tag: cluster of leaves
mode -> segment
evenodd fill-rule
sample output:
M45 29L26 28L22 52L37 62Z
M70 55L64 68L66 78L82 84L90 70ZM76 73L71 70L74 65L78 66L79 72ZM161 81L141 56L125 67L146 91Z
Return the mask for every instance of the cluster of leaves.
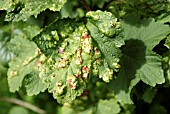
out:
M63 105L58 113L70 114L75 113L84 114L82 113L91 114L95 113L97 114L110 113L114 114L135 113L134 108L138 113L139 109L144 103L153 104L149 108L147 113L152 113L159 111L163 114L168 111L160 103L155 101L154 99L161 89L169 88L170 84L170 35L169 37L170 30L169 21L170 23L169 9L170 3L166 0L102 0L98 1L82 0L81 2L74 0L45 0L0 0L0 10L6 10L5 21L17 21L21 20L27 23L35 16L40 15L42 11L46 12L55 11L57 19L41 29L35 25L23 27L23 30L14 30L12 35L6 35L4 31L0 31L0 55L4 55L0 59L1 63L5 64L10 60L7 74L9 88L11 92L19 91L21 86L25 86L28 95L36 95L46 90L53 95L57 102ZM87 10L97 10L85 12L80 6L81 3ZM8 50L4 45L8 44Z

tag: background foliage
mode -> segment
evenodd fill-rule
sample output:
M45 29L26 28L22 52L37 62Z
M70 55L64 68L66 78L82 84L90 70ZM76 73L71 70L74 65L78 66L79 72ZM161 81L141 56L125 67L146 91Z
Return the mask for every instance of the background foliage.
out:
M102 114L106 113L117 114L141 114L145 113L152 114L169 114L170 99L166 96L170 95L170 29L169 25L170 19L170 0L0 0L0 84L2 85L0 89L0 114L12 114L16 113L21 114L34 114L38 113L57 114ZM27 104L18 106L16 102L23 102Z

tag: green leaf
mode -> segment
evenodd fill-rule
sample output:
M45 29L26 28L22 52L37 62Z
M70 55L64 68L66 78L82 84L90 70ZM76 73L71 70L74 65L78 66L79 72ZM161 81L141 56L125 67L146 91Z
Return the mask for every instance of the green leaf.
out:
M12 5L12 0L0 0L0 10L8 10L8 7L9 9Z
M79 7L80 3L79 5L79 1L75 0L68 0L61 9L60 14L61 12L61 17L64 18L69 18L67 17L71 18L84 17L85 15L85 11Z
M123 22L124 34L124 38L125 40L132 39L137 39L143 41L145 43L146 47L148 50L152 50L157 44L167 36L165 35L168 35L170 31L170 27L167 25L163 25L165 24L158 21L156 23L154 19L145 19L140 22L141 21L137 20L138 18L133 17L135 16L129 15L131 16L127 16L124 20Z
M116 99L110 99L108 100L99 100L96 112L96 114L110 114L108 113L114 114L118 114L120 111L120 107Z
M7 69L0 61L0 77L6 76L7 70Z
M90 21L92 24L93 22L93 25L97 27L100 32L107 36L112 37L120 32L121 28L120 30L120 24L121 23L117 22L117 18L115 18L112 14L112 13L104 11L96 10L98 11L91 11L86 14L86 17L90 18L87 20ZM103 36L102 34L101 38ZM89 30L91 31L90 28Z
M15 106L11 108L8 114L29 114L29 111L26 109L22 107L18 106Z
M39 0L18 0L17 2L15 1L10 1L10 4L9 1L3 2L4 4L1 9L4 9L8 11L8 14L6 17L7 22L8 21L12 20L17 21L21 20L26 21L30 16L34 15L36 18L37 16L40 12L47 10L45 9L48 9L52 11L60 11L61 7L64 5L67 0ZM7 10L8 6L7 8L4 7L8 4L14 7L12 8L14 9L10 8L9 10ZM17 10L18 12L17 14L13 13L14 10Z
M165 80L162 68L161 57L158 55L152 52L146 50L152 50L154 46L156 46L167 34L169 30L169 27L158 22L154 22L154 21L149 19L145 19L141 24L136 22L139 22L132 17L128 17L127 20L125 20L123 25L124 29L124 39L126 40L126 44L122 49L123 57L122 55L121 62L121 69L116 80L113 80L109 85L109 87L113 89L120 102L128 103L132 103L130 99L130 92L133 87L134 86L141 80L147 84L154 86L157 84L161 84L165 82ZM137 23L136 25L134 24ZM158 29L155 28L157 27Z
M169 49L170 49L170 36L168 36L164 45Z
M2 65L7 65L9 61L13 56L13 55L7 48L7 43L8 43L10 39L10 35L0 30L0 62L4 64Z
M109 0L93 0L92 3L92 5L96 5L100 8L104 8L103 7L106 2L109 2Z
M170 15L167 16L160 20L160 22L167 23L165 22L170 22Z
M155 96L157 92L155 89L151 88L147 88L143 95L142 96L143 100L148 103L151 103Z
M140 40L145 44L142 44L142 47L146 48L144 49L143 49L141 53L144 56L142 57L146 60L141 61L143 65L142 66L137 72L136 75L143 81L147 84L154 86L157 84L161 84L165 82L165 81L162 68L161 65L161 58L157 55L151 52L146 51L148 50L152 50L162 39L164 39L169 32L170 29L169 26L162 24L164 23L156 22L152 19L146 19L144 20L140 23L138 19L137 21L138 17L135 22L134 19L132 15L129 17L125 18L123 26L124 30L124 39L126 40L133 39ZM133 49L133 53L136 53L135 50L136 49ZM131 57L135 56L133 55L129 56ZM131 46L134 45L136 44L131 44ZM131 51L130 53L132 53ZM135 66L134 64L133 66Z
M145 83L150 85L151 86L155 86L157 84L161 84L165 82L164 73L163 74L162 63L162 58L158 55L152 52L148 52L147 54L146 52L146 63L138 70L136 75Z
M121 68L119 73L117 79L112 81L109 85L109 89L110 88L113 90L120 101L120 102L127 103L132 103L130 99L130 92L133 87L134 86L141 80L147 84L154 86L157 84L161 84L165 82L165 80L161 64L161 57L156 54L155 53L146 51L146 48L143 42L139 40L136 40L133 39L126 41L126 44L123 48L122 46L122 51L123 55L120 62Z
M35 38L34 39L42 51L46 54L46 58L42 64L39 69L40 72L39 75L45 83L49 84L49 92L53 93L54 98L56 98L59 103L62 103L69 102L75 99L76 97L81 95L86 87L86 83L88 82L90 75L91 71L91 67L93 56L93 51L92 40L87 30L83 24L75 22L76 21L66 20L59 21L55 23L54 23L52 28L47 28L39 35ZM70 22L74 22L74 26L70 23ZM51 42L52 46L50 48L50 44ZM60 24L60 26L56 25ZM43 41L44 43L40 42ZM48 46L45 48L43 47ZM54 43L54 48L53 46Z
M44 92L47 88L48 87L46 83L43 83L42 79L39 77L37 72L32 72L34 73L29 74L27 78L26 77L26 82L27 82L25 86L26 88L27 94L30 95L30 96L39 94L40 92Z
M170 52L168 52L164 55L163 62L163 67L165 74L166 81L169 85L170 81Z
M150 114L167 114L167 112L166 108L158 104L155 104L150 108L149 113Z
M66 105L65 104L62 108L62 113L60 114L93 114L93 108L89 108L85 110L82 110L78 111L80 110L75 110L75 109L70 107Z
M13 39L10 41L10 45L9 47L17 57L16 57L9 62L8 77L8 81L9 87L11 92L13 92L17 91L22 84L22 82L25 76L30 73L34 70L34 68L37 58L38 55L37 48L36 44L30 41L23 37L19 36L17 36Z
M48 55L53 53L55 49L56 51L57 49L57 45L60 45L61 41L69 36L69 34L72 34L73 30L74 27L75 29L76 23L74 26L75 21L70 19L71 20L64 19L66 20L59 20L48 26L49 27L44 28L42 32L34 38L33 39L33 40L37 45L40 49L43 54ZM60 26L57 25L60 24ZM57 29L59 30L54 30ZM62 37L59 37L60 36Z
M97 43L103 55L103 56L107 63L109 67L116 70L116 69L120 68L120 65L118 64L120 60L119 59L121 55L121 50L118 48L120 47L125 44L124 43L121 39L115 39L117 38L113 39L109 38L103 34L100 30L100 28L97 28L93 22L92 23L90 18L87 24L88 25L86 25L89 30L92 37ZM108 28L108 32L110 29L111 28ZM90 15L89 13L88 17ZM97 14L96 18L98 16ZM97 20L96 23L98 23ZM93 18L95 18L94 16ZM95 23L95 20L94 21Z
M32 40L32 38L39 34L41 31L39 27L37 26L28 26L23 29L23 30L27 37L28 38L31 40Z
M120 113L121 114L135 114L135 105L133 104L121 104L122 109Z
M122 52L123 54L120 60L121 60L120 62L121 68L116 80L114 80L109 84L109 88L113 90L118 98L119 101L123 103L132 103L131 99L130 98L130 93L132 88L138 83L140 79L139 78L135 76L136 72L145 62L145 47L143 42L136 40L130 40L128 41L127 41L125 46L123 47L122 48Z

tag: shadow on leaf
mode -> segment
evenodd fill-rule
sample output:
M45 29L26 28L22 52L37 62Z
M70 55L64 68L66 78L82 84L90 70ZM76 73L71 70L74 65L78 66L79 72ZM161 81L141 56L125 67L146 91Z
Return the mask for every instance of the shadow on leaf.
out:
M130 99L130 92L133 87L134 86L138 83L140 79L137 78L136 75L137 70L141 68L141 67L146 61L145 57L146 47L142 41L141 40L129 39L131 40L127 40L125 46L122 47L122 51L123 55L122 55L120 63L121 65L121 69L118 75L117 79L114 80L108 85L111 90L114 91L114 92L121 100L126 99L126 100L129 99L127 102L128 102L132 101ZM127 97L129 98L126 98Z

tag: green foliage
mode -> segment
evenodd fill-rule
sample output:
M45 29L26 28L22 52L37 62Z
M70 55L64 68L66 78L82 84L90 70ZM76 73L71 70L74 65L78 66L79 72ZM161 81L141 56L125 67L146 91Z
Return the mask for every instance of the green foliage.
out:
M71 18L75 18L80 17L80 18L85 16L85 13L83 9L79 7L82 6L78 3L80 2L76 0L67 0L67 1L63 6L63 8L62 6L60 13L61 11L61 18L69 18L67 17Z
M166 0L102 0L79 0L15 0L0 0L0 10L5 10L5 20L11 22L5 22L3 18L0 21L3 21L0 28L0 77L7 78L10 92L14 92L18 91L19 95L26 93L31 96L36 95L41 95L43 92L52 94L55 100L54 104L59 103L56 108L49 110L52 112L54 111L60 114L101 114L105 113L118 114L124 114L147 113L151 114L157 113L164 114L169 113L169 109L167 108L170 104L161 96L170 95L170 92L166 93L170 86L170 22L169 14L170 8L170 2ZM11 113L18 111L29 113L24 109L20 107L14 107L8 112ZM53 103L47 102L46 109L53 107ZM25 96L21 98L28 100L30 98ZM42 97L45 101L47 95ZM33 100L35 97L31 97Z
M28 114L28 112L25 108L17 106L16 106L12 108L11 108L9 112L9 114L15 114L13 113L22 114Z
M7 64L9 61L13 56L13 54L8 50L6 46L10 39L10 35L9 34L4 32L5 31L0 31L0 57L1 55L0 59L0 63L4 64L2 65L7 65Z
M8 14L7 13L6 20L8 21L12 20L17 21L21 20L26 21L30 16L34 15L36 18L37 16L40 12L47 10L45 9L48 9L52 11L60 11L61 7L63 6L66 1L67 0L61 0L63 1L59 0L14 0L16 1L10 0L6 0L8 1L1 0L0 3L0 10L7 10Z
M22 84L22 82L25 76L30 73L34 70L34 66L36 62L38 54L36 45L28 40L18 36L14 39L11 40L11 45L13 49L13 53L16 55L18 55L18 57L16 57L10 61L9 66L10 67L8 71L8 81L11 93L12 92L14 92L19 89L19 88ZM24 51L22 50L25 49ZM17 80L17 84L16 82Z
M154 97L155 97L156 91L156 90L150 88L146 89L146 90L143 95L144 96L142 96L144 101L148 103L151 103Z
M118 105L116 100L114 99L111 99L107 100L100 100L98 105L96 114L110 113L115 114L119 113L120 111L120 106Z

